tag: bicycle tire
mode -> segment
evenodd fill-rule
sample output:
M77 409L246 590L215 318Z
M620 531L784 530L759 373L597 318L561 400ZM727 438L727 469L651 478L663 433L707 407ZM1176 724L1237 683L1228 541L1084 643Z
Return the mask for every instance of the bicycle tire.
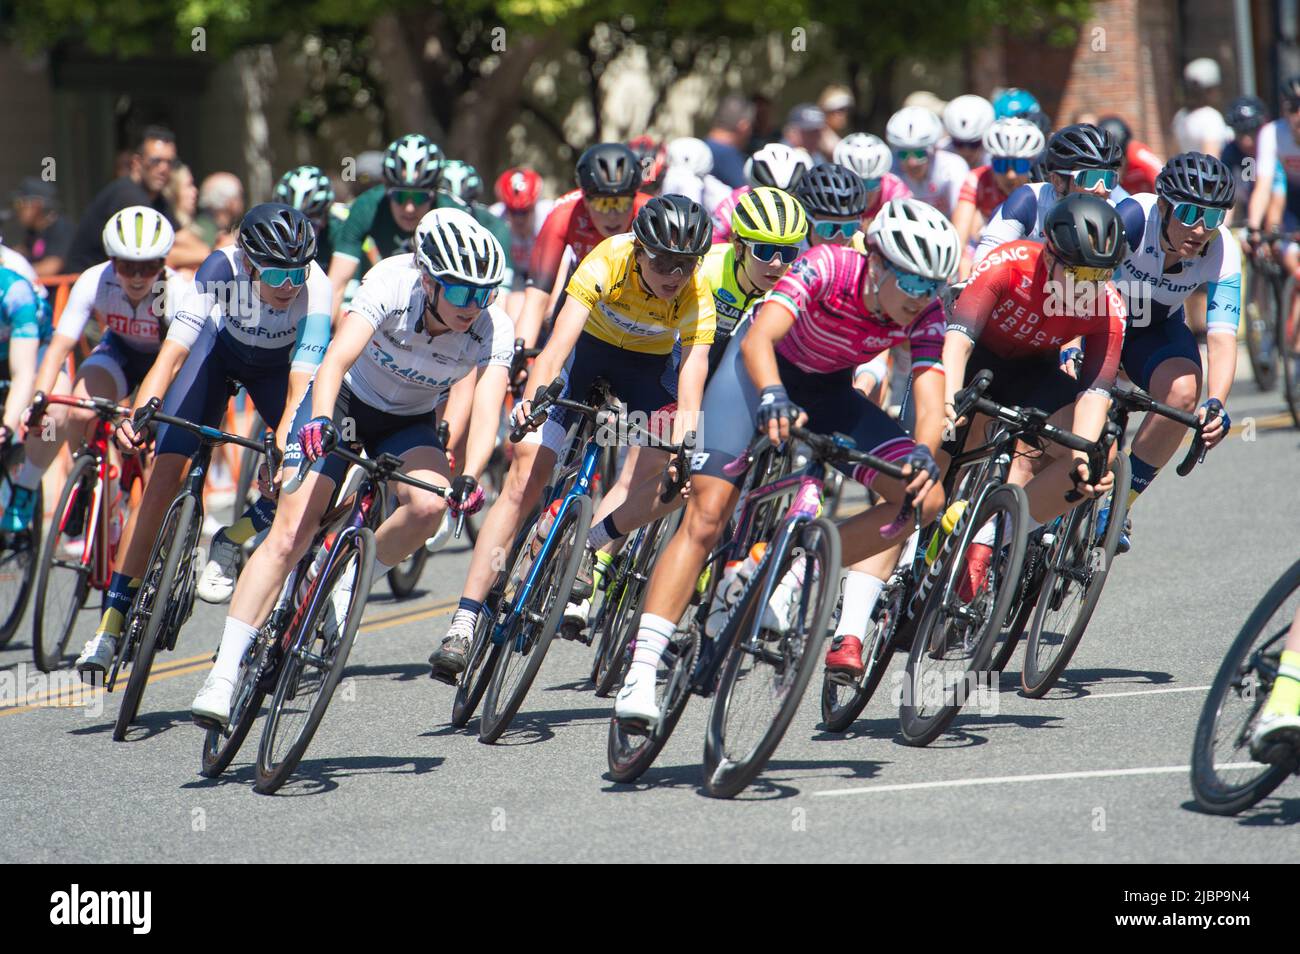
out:
M342 675L372 587L376 545L373 532L366 526L334 543L338 549L323 572L314 604L293 635L283 660L259 745L254 790L260 794L273 795L292 775L312 741ZM350 562L351 550L357 553L357 573L342 632L334 642L328 670L321 678L320 688L302 725L279 762L272 761L272 750L286 705L296 697L303 671L302 655L315 643L319 629L325 626L334 608L330 597Z
M1278 308L1276 338L1278 342L1278 356L1282 369L1282 391L1294 425L1300 429L1300 319L1288 334L1287 325L1289 317L1286 309Z
M387 582L392 595L399 600L408 598L413 592L421 577L429 555L422 543L408 559L390 569L386 575Z
M820 659L820 648L835 606L841 565L839 534L833 523L823 517L802 524L791 536L783 553L768 562L768 567L751 582L744 597L748 603L737 614L740 625L735 626L709 715L703 762L704 790L711 797L732 798L746 787L761 772L780 743L801 702ZM794 664L795 674L786 680L785 694L762 737L738 759L728 755L728 731L736 703L735 693L742 680L741 669L746 656L751 656L745 645L761 624L763 577L771 577L779 582L791 568L798 548L819 562L815 602L811 597L807 561L799 600L802 634L795 645L797 656L783 659L784 665ZM784 658L792 637L787 631L778 642Z
M522 636L518 633L520 613L505 633L505 648L497 657L483 702L479 741L491 745L504 733L519 710L557 632L582 558L586 535L590 527L593 504L591 497L577 496L551 530L558 535L546 567L538 576L531 600L541 600L539 616L544 617L536 640L521 654L511 645ZM519 655L526 656L523 669L513 687L505 689L506 678L511 669L512 660Z
M654 762L679 722L691 695L691 681L699 650L699 631L693 624L672 641L665 657L672 655L666 666L668 671L663 683L664 687L659 699L661 720L649 734L640 736L626 731L615 718L611 717L607 738L607 758L610 779L625 784L637 780Z
M54 511L50 529L42 547L34 592L32 642L34 663L41 672L51 672L58 669L72 635L78 614L84 606L91 587L92 564L95 556L93 546L87 551L83 547L83 558L76 563L76 580L72 583L71 600L66 602L62 613L51 613L55 601L50 592L50 579L60 554L61 528L74 494L80 492L83 496L75 505L89 508L97 478L98 459L85 453L74 460ZM91 515L88 511L82 527L89 527ZM98 532L106 532L101 526Z
M1091 515L1100 512L1101 500L1095 500L1079 505L1067 521L1066 538L1076 538L1083 534L1084 539L1073 544L1086 546L1088 564L1092 567L1077 615L1055 653L1048 654L1044 665L1043 648L1051 648L1043 632L1048 610L1054 610L1071 586L1071 580L1059 572L1057 562L1049 557L1038 603L1027 640L1024 666L1022 670L1022 689L1029 698L1040 698L1050 690L1068 665L1082 638L1100 597L1117 551L1127 514L1131 472L1127 454L1119 453L1113 462L1114 484L1106 533L1100 545L1088 545L1087 537L1096 525Z
M943 599L951 578L965 569L967 552L978 528L999 514L1008 514L1013 525L1004 555L992 562L1001 566L1001 583L982 624L983 630L972 647L963 670L963 679L987 672L994 641L993 634L1001 631L1019 587L1027 545L1028 504L1023 488L1003 483L985 496L942 574L927 597L917 622L915 634L908 658L899 713L901 734L906 745L927 746L948 727L964 705L964 699L953 694L955 687L942 686L943 703L932 716L919 715L917 700L925 698L926 687L918 688L918 670L923 656L931 656L935 635L933 631L945 609Z
M1260 391L1269 393L1277 384L1278 343L1281 339L1275 333L1275 329L1280 330L1283 322L1284 305L1289 299L1279 291L1276 280L1271 274L1263 275L1252 264L1249 268L1249 291L1244 310L1244 337L1253 376Z
M890 664L900 642L910 627L910 621L905 618L906 602L911 596L911 588L900 585L893 594L885 589L872 612L872 628L870 640L864 642L862 655L865 665L861 676L854 678L824 670L821 697L821 714L826 731L842 733L855 723L874 694Z
M1233 689L1248 689L1255 697L1238 694L1252 705L1236 736L1235 752L1245 748L1248 754L1250 729L1271 688L1271 679L1243 685L1250 676L1260 674L1253 669L1265 647L1284 639L1291 620L1286 618L1285 626L1266 629L1271 619L1286 606L1288 598L1300 589L1300 561L1296 561L1267 591L1245 622L1226 653L1203 705L1196 727L1191 763L1190 782L1196 802L1203 811L1218 815L1233 815L1245 810L1270 794L1295 769L1294 765L1260 765L1262 771L1236 785L1223 784L1216 769L1214 742L1224 705ZM1253 647L1262 636L1267 641L1257 649ZM1245 667L1248 661L1253 665L1248 671Z
M8 576L15 571L11 564L17 564L16 568L21 575L16 595L9 604L8 614L0 619L0 648L6 646L19 628L33 590L43 538L43 491L39 485L34 492L33 511L34 515L30 529L21 535L23 544L18 548L0 547L0 576Z
M267 692L259 676L272 643L265 633L260 633L250 648L250 656L242 663L232 696L232 714L235 718L228 732L207 726L201 754L200 774L208 778L215 778L222 774L238 752L261 711ZM244 694L248 694L247 700L240 702Z
M147 621L131 656L131 670L112 734L113 741L123 741L130 726L138 713L153 661L160 644L167 636L164 624L173 618L176 607L172 599L186 556L192 557L193 547L199 536L198 503L192 495L185 493L174 502L165 517L151 556L146 574L131 607L131 617L137 620L141 612L147 613ZM156 605L160 598L165 601L160 608ZM155 567L161 559L161 567L155 571ZM156 572L156 583L150 581Z

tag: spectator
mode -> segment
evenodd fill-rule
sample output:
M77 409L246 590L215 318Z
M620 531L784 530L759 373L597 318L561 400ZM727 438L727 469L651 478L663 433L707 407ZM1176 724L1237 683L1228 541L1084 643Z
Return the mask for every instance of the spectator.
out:
M825 117L826 128L823 132L821 145L819 151L828 158L833 155L835 146L849 130L851 114L855 101L851 91L846 86L833 84L827 86L820 95L818 105Z
M59 275L63 268L68 247L72 240L73 226L60 215L57 193L53 185L36 177L25 177L13 197L16 221L22 232L13 236L18 239L15 245L33 266L38 276Z
M175 168L163 194L172 206L177 228L191 228L197 213L198 190L192 173L188 166L182 163Z
M750 139L744 151L751 155L763 146L779 139L779 134L772 119L773 107L772 100L768 96L761 94L755 94L752 98L754 109L753 127Z
M830 157L821 153L822 137L826 127L825 115L819 107L810 103L798 104L791 109L782 132L782 142L794 148L802 148L814 157L814 164L818 161L829 161Z
M193 224L195 232L211 249L231 244L234 239L234 233L243 215L245 208L244 189L238 177L228 172L217 172L206 177L201 184L198 195L198 212Z
M1180 152L1197 151L1218 157L1226 143L1233 137L1222 115L1216 107L1221 78L1220 67L1214 59L1198 58L1188 63L1184 71L1187 106L1177 112L1172 120L1172 131Z
M171 130L160 126L148 126L144 130L133 154L129 173L112 181L94 197L79 221L70 244L63 270L70 273L79 272L106 259L101 237L103 228L112 215L128 206L143 205L156 209L175 224L173 208L162 193L178 160L174 135ZM167 261L174 267L197 267L210 251L194 236L179 232Z
M724 98L719 106L710 129L705 138L713 158L712 174L731 188L735 188L745 184L743 147L748 144L754 126L755 104L738 94L730 94Z

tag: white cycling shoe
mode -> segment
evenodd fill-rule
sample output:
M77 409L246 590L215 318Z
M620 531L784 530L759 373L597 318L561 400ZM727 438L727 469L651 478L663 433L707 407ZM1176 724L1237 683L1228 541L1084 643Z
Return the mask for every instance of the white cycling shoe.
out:
M75 667L83 677L83 681L92 681L97 677L102 677L111 665L116 653L117 640L111 633L97 631L85 645L82 652L75 662Z
M1300 715L1289 715L1281 713L1263 713L1259 719L1251 736L1250 749L1253 756L1261 761L1272 763L1282 760L1300 748Z
M196 722L205 723L216 723L224 727L229 723L230 710L234 687L234 682L210 673L192 703L191 712Z
M660 720L660 711L655 699L656 678L654 672L641 665L632 665L623 685L617 696L614 710L615 718L621 721L641 722L652 728Z
M578 631L584 630L588 627L591 607L590 598L577 601L569 602L566 606L562 625Z
M222 604L230 600L236 584L240 546L226 539L224 532L218 532L212 539L209 549L207 562L202 572L196 588L196 595L207 603Z

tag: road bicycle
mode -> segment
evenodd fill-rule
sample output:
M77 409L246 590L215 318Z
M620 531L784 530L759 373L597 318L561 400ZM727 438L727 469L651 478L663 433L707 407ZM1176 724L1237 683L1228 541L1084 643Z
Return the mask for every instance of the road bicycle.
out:
M33 507L34 517L28 529L15 533L0 533L0 647L7 645L19 626L32 593L42 539L44 506L42 489L37 487ZM7 507L15 487L13 480L25 457L22 445L11 440L0 442L0 514ZM9 387L9 381L0 380L0 407L4 403Z

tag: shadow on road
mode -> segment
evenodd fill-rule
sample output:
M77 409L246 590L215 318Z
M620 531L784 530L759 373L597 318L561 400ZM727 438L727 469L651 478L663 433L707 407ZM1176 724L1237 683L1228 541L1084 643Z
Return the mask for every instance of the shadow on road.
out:
M776 800L799 796L803 791L787 782L815 777L839 780L867 780L876 778L888 762L867 760L813 760L777 759L768 763L761 774L743 791L731 800L740 802ZM696 764L672 766L653 765L636 781L629 783L614 783L606 773L601 777L611 783L601 791L618 794L665 788L691 789L704 796L701 765Z
M190 709L162 712L148 712L138 715L126 734L125 742L143 742L180 725L194 725ZM114 727L113 721L104 721L73 730L69 730L69 734L88 736L110 734Z
M578 724L603 722L609 718L609 707L599 707L520 712L516 715L511 726L493 745L500 747L536 744L553 738L555 729ZM477 734L478 715L463 730L447 725L421 734L421 737L435 737L462 733Z
M1239 826L1250 828L1262 828L1291 826L1300 821L1300 798L1282 799L1270 797L1231 818ZM1179 806L1184 810L1210 818L1222 817L1204 811L1191 799Z
M441 757L414 757L360 756L356 757L332 757L317 759L307 759L300 763L290 780L277 792L277 796L297 797L322 794L337 789L341 779L370 774L422 776L439 767L446 760ZM255 780L254 766L250 763L211 779L200 778L182 785L182 789L208 789L234 784L251 788Z
M392 665L347 665L342 678L360 677L364 678L369 677L389 676L394 677L391 681L406 682L428 677L429 669L428 664L396 664Z
M1059 683L1042 698L1049 701L1081 698L1092 694L1087 687L1096 685L1145 687L1165 686L1174 682L1174 676L1167 672L1104 668L1071 670L1062 676ZM1003 688L1012 688L1019 685L1019 677L1012 677L1012 686ZM1003 674L1004 681L1009 677Z

